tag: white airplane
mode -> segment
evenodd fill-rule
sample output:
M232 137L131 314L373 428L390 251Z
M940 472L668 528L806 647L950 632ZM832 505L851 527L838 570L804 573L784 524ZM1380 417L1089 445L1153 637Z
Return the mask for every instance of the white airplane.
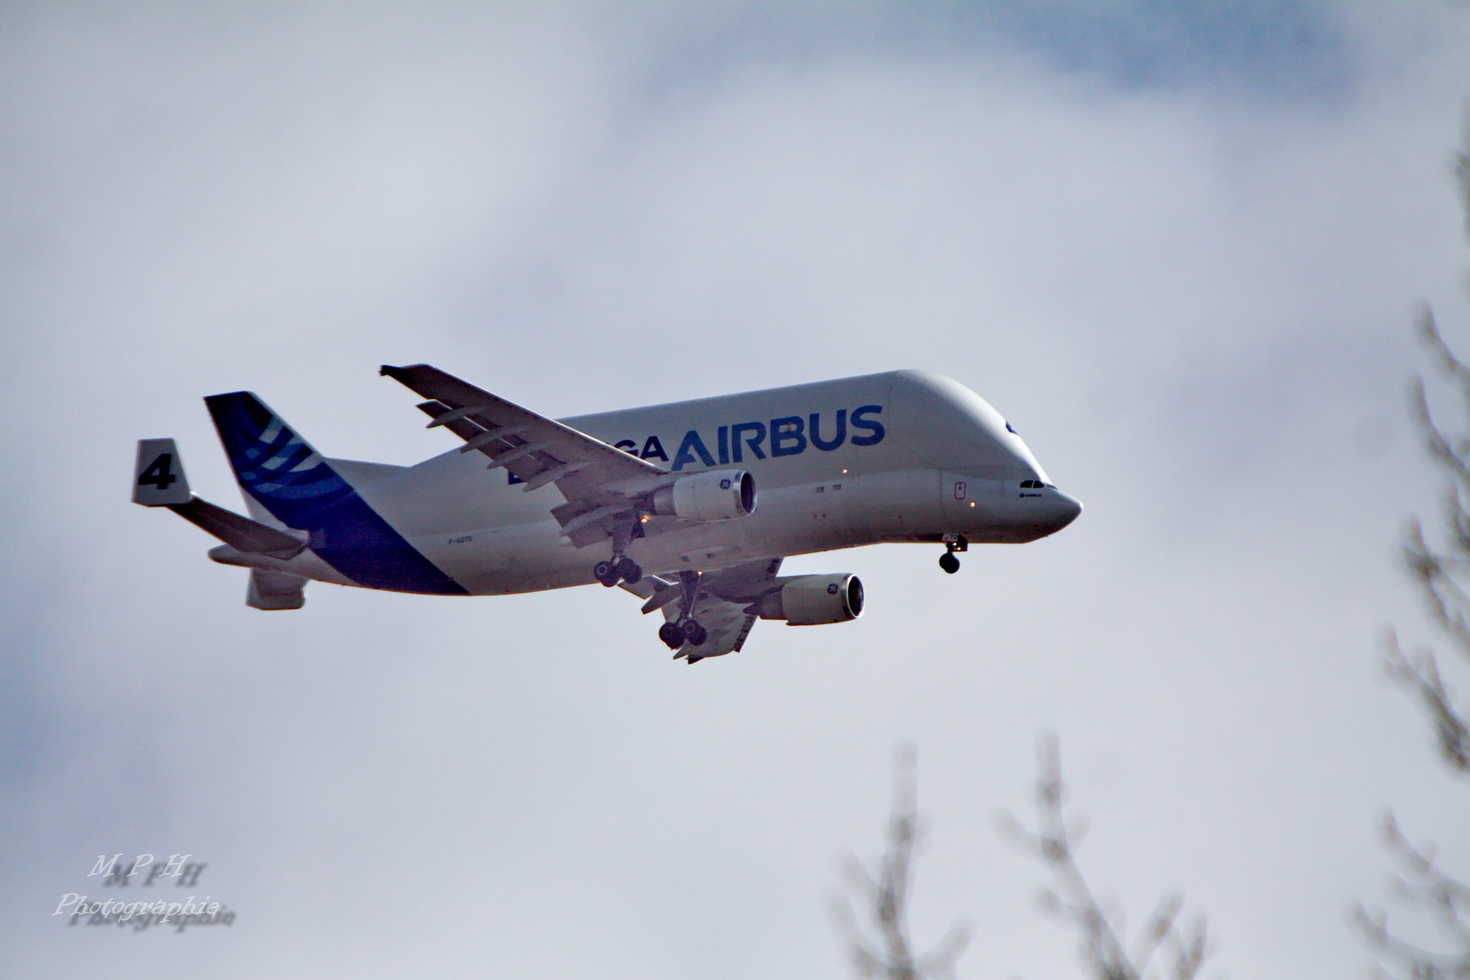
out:
M250 569L247 604L261 610L300 609L307 581L443 596L521 593L601 582L644 598L642 612L663 612L659 638L687 663L740 650L757 618L803 625L849 622L863 612L863 588L854 574L778 576L783 557L885 542L943 543L940 567L953 574L970 543L1025 543L1057 532L1080 514L1081 502L1055 488L1017 432L983 399L955 381L927 372L897 371L553 421L425 364L380 369L427 400L417 406L463 444L411 467L325 458L251 392L233 392L205 399L242 491L250 518L193 497L173 439L139 440L133 502L169 508L225 542L208 553L214 561Z

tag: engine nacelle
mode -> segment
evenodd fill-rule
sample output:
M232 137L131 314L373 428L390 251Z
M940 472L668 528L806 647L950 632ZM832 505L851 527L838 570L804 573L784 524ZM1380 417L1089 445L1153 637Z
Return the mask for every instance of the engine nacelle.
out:
M655 491L651 500L654 514L696 521L721 520L748 516L756 507L756 491L753 477L747 471L731 469L702 472L681 477L668 486Z
M797 576L776 580L782 587L762 597L758 605L758 615L764 619L784 620L790 625L816 625L850 621L862 615L864 603L864 590L858 576L848 573Z

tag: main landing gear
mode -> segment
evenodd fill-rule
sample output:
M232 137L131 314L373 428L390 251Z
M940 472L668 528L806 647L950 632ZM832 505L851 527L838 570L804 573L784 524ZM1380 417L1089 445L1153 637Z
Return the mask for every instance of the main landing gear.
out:
M686 641L693 646L701 646L708 640L707 630L694 619L681 619L666 622L659 629L659 637L671 650L678 650Z
M956 573L960 567L960 561L956 556L956 552L966 552L968 548L968 540L961 534L952 532L944 534L943 541L946 546L946 553L939 558L938 563L942 570L950 575Z
M643 575L641 567L634 561L626 556L626 550L634 539L643 536L642 527L636 513L629 523L615 528L613 532L613 552L610 560L597 562L593 569L594 577L603 585L610 588L616 586L621 580L631 585L639 582Z
M640 566L630 558L614 556L613 561L600 561L595 564L593 570L594 577L602 584L607 587L614 587L621 581L625 581L630 584L635 584L641 580L643 574Z
M660 628L658 634L660 640L672 650L678 650L687 642L690 646L697 647L703 645L708 639L707 630L692 615L698 596L700 581L700 572L682 570L679 574L681 588L680 613L677 619L667 621ZM701 658L689 657L691 663Z

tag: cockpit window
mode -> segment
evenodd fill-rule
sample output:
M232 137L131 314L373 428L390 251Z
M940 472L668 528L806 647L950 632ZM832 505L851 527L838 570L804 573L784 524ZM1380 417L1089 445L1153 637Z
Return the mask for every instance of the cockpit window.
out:
M1055 485L1047 484L1038 480L1025 480L1020 483L1021 489L1039 489L1048 487L1054 489Z
M1016 429L1012 425L1009 421L1006 421L1006 430L1013 434L1018 434Z

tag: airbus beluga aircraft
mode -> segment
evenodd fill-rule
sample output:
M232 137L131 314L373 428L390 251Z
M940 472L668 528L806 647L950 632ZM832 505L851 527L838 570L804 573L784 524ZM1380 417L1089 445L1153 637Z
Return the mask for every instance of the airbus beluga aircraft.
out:
M173 439L139 441L133 502L169 508L224 542L208 553L214 561L250 569L246 603L263 611L301 608L307 581L443 596L521 593L601 582L643 598L642 613L663 612L659 638L687 663L740 650L757 618L808 626L854 620L864 610L863 586L853 573L779 576L783 557L885 542L921 542L944 546L939 565L952 574L971 543L1024 543L1055 533L1076 519L1082 504L1054 486L1019 435L985 400L955 381L927 372L899 371L647 407L556 421L497 397L433 367L421 365L380 369L425 399L417 407L461 444L411 467L325 458L251 392L233 392L204 399L243 492L249 518L193 496Z

